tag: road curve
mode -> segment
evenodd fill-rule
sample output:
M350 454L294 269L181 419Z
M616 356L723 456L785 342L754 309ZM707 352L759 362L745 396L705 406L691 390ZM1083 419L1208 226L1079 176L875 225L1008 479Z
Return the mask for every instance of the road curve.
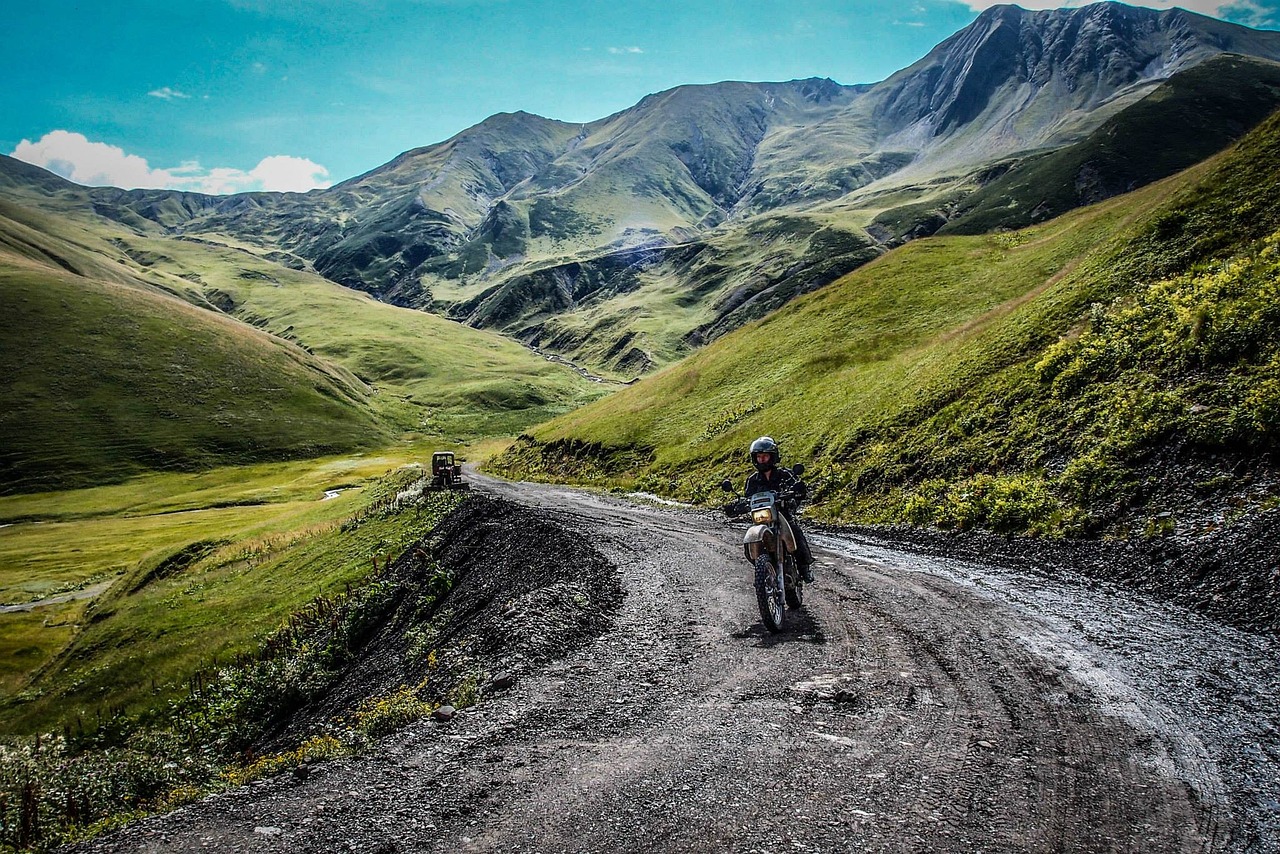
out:
M771 637L760 628L737 527L701 512L646 506L574 489L478 479L475 486L549 515L585 534L619 567L626 595L613 627L592 643L443 726L424 721L392 737L370 755L328 763L301 779L287 775L212 798L82 847L94 851L470 851L1265 852L1280 849L1276 644L1078 582L927 559L842 537L815 537L820 578L785 634Z

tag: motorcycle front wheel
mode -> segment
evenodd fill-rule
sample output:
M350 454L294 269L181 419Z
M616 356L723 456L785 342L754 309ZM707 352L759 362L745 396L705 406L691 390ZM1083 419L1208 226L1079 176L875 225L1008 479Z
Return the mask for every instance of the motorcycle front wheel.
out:
M761 555L755 562L755 586L759 610L765 626L772 633L782 632L784 623L784 599L783 592L777 582L777 574L772 556L766 553Z

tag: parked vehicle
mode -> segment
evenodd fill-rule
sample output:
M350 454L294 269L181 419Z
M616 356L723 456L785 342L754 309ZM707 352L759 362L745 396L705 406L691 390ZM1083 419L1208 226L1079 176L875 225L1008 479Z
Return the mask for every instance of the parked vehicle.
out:
M430 488L446 490L470 490L470 484L463 479L462 466L455 461L455 456L453 452L436 452L432 455Z
M769 631L775 633L783 631L787 609L796 610L803 606L804 581L800 576L795 556L796 544L793 532L782 511L792 512L798 508L800 498L792 491L770 492L757 493L725 505L723 511L732 518L749 515L752 523L744 537L744 554L754 571L754 580L757 602L762 620ZM797 480L803 475L804 465L798 464L791 469ZM729 492L735 491L732 481L724 480L720 487Z

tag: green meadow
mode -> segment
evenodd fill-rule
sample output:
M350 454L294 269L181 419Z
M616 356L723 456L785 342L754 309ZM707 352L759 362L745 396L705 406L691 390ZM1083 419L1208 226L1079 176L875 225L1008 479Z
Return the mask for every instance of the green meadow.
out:
M504 338L422 312L388 305L328 281L278 253L269 258L230 239L175 240L144 221L131 228L95 216L75 190L42 195L38 185L0 204L0 297L7 315L0 368L8 383L0 433L0 728L11 735L155 714L185 692L193 675L247 654L300 608L356 582L425 533L426 516L384 512L397 493L419 480L433 450L479 448L604 394L607 389Z
M218 469L192 474L156 473L118 484L75 491L0 497L0 605L31 607L0 614L0 726L8 733L30 732L124 714L147 715L184 693L191 675L247 653L306 602L344 589L426 532L415 513L386 513L397 493L418 481L430 450L409 447L382 453ZM68 595L87 597L49 606L41 600Z

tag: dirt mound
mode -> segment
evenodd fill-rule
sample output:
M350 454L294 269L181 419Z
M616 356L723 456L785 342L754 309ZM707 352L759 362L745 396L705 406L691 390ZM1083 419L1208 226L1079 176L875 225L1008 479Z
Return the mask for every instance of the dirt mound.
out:
M517 675L578 648L606 629L623 596L618 573L585 536L566 529L533 511L500 499L473 494L438 526L430 537L409 549L394 563L384 581L398 592L386 618L356 653L334 686L294 716L279 740L288 741L323 727L327 722L355 711L371 698L386 696L408 685L421 698L438 702L483 688L497 673Z

